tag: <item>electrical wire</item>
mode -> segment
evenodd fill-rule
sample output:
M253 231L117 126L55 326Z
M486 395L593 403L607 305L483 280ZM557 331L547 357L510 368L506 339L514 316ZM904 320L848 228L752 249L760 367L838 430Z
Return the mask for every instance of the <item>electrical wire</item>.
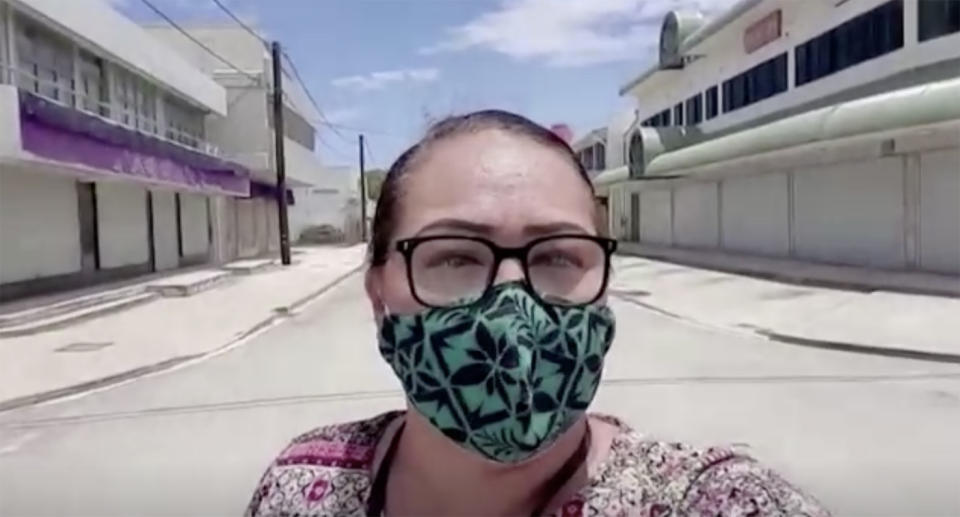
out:
M201 41L197 39L161 10L157 7L149 0L141 0L141 2L190 40L199 46L211 55L220 61L241 74L252 80L257 84L261 84L261 79L245 71L228 60L213 50Z
M270 47L270 43L259 34L252 28L244 22L230 9L219 0L212 0L218 7L249 33L262 42L264 46L268 48Z
M281 71L289 78L298 82L320 117L320 124L328 127L340 138L345 141L348 141L344 135L340 133L338 128L327 120L322 109L303 80L294 61L286 51L282 51L282 58L285 58L289 64L293 73L292 77L285 67L281 66ZM269 48L271 44L246 23L235 13L220 0L212 0L217 6L240 26L249 33L262 42L265 47Z

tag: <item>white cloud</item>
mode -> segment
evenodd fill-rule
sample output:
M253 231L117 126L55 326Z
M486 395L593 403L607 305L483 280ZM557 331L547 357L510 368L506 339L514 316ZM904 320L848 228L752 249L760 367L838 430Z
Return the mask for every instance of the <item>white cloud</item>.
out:
M421 69L405 69L373 72L368 74L342 77L331 80L331 84L336 87L363 91L380 90L392 83L413 82L422 83L435 81L439 79L440 71L434 68L423 68Z
M335 108L324 111L326 121L330 123L348 123L356 120L362 115L362 110L357 107L346 107L342 108Z
M542 60L552 66L578 66L607 62L636 59L645 52L657 46L663 16L669 11L677 9L696 9L708 16L729 7L735 0L501 0L501 6L462 25L448 29L446 39L432 46L421 49L421 53L428 54L462 51L475 48L491 50L521 60Z

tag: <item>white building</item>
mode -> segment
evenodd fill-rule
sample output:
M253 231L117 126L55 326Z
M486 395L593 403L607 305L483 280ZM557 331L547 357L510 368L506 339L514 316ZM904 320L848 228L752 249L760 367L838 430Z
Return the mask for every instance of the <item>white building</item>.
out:
M227 94L220 85L100 0L0 0L0 300L209 261L211 253L211 203L251 193L246 167L222 158L215 146L209 145L204 121L227 114Z
M591 177L596 175L606 169L606 158L607 128L599 128L590 131L572 143L571 147L584 168Z
M166 25L144 27L148 32L174 49L212 77L226 89L228 110L225 118L208 120L207 130L211 140L216 141L225 155L252 170L252 196L248 199L224 199L217 208L220 243L226 255L221 259L254 256L276 250L279 242L275 185L272 85L272 61L269 50L260 39L237 25L187 25L185 30L242 71L232 68L201 48L178 31ZM289 208L290 236L294 243L302 230L310 226L330 224L342 229L345 220L330 215L337 213L347 194L337 173L324 168L316 149L316 127L321 117L298 82L287 71L283 79L286 177L292 203Z
M608 128L607 170L594 180L609 212L610 232L625 241L625 249L684 247L880 268L960 274L960 90L960 3L952 0L876 0L838 1L744 0L711 21L696 13L669 12L662 25L659 62L623 86L620 93L637 99L630 123Z

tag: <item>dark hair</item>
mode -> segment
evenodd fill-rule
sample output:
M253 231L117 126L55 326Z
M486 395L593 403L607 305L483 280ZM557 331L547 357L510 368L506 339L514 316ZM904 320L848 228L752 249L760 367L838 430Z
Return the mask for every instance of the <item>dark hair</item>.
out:
M593 185L586 171L568 144L553 132L522 116L502 110L483 110L457 116L450 116L432 125L422 139L402 153L390 167L383 181L372 224L372 239L368 250L371 266L378 266L386 262L389 252L389 248L393 235L400 196L401 179L413 168L416 161L435 143L456 136L491 129L496 129L525 137L560 152L576 170L589 188L591 196L594 192Z

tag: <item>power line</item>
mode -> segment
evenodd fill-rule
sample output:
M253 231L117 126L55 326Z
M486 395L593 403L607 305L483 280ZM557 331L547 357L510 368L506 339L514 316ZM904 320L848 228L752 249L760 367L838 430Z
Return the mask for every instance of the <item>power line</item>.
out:
M230 9L219 0L212 0L217 6L229 16L239 25L252 35L263 43L265 47L269 47L269 43L252 28L244 22Z
M210 48L204 43L193 36L171 18L158 8L149 0L141 0L141 2L190 40L220 61L258 84L261 82L260 78L246 72Z
M340 138L345 141L347 141L346 137L341 133L339 131L336 126L326 119L320 106L303 80L295 63L286 51L284 51L283 55L290 65L296 79L317 111L321 119L321 123L331 128L332 131Z
M320 117L320 123L331 128L338 137L346 141L346 137L333 125L326 119L322 109L303 80L295 63L288 53L284 50L281 54L288 62L293 72L292 78L285 68L281 67L282 72L290 78L298 82ZM269 47L270 43L248 25L235 13L220 0L212 0L218 7L246 31L263 43L265 47Z

